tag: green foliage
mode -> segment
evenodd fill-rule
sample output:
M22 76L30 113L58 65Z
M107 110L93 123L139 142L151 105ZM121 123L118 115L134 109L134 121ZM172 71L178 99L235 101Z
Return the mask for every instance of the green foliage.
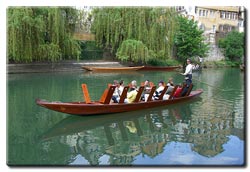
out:
M237 61L241 60L241 58L244 54L244 33L241 33L237 31L231 31L233 32L229 32L225 38L219 40L219 47L224 49L224 55L228 60Z
M175 45L177 49L177 56L179 60L183 60L187 58L191 58L196 56L200 56L204 57L206 54L208 50L208 45L204 43L205 38L203 36L203 31L198 29L197 24L197 22L192 21L194 20L189 20L186 18L180 16L179 18L178 16L179 28L179 29L175 36Z
M41 61L49 59L52 61L56 61L60 59L61 59L61 54L59 46L55 44L51 43L52 44L45 44L39 45L38 49L38 53L41 54L43 54L43 56L39 56L39 59L37 59Z
M127 60L130 59L134 61L139 61L146 62L148 58L155 58L163 60L163 59L167 59L172 57L173 41L176 28L176 17L177 15L173 9L169 8L129 8L114 7L110 8L98 8L93 11L94 21L92 27L92 31L95 35L96 41L99 46L104 48L108 50L114 54L117 54L119 59ZM135 54L131 56L127 56L121 52L127 51L124 47L120 47L122 43L127 40L141 41L144 46L149 50L148 55L146 54L142 57ZM133 45L126 45L126 49L127 48ZM140 53L143 54L143 47ZM119 53L117 53L118 47L119 49Z
M65 59L78 58L80 52L80 48L77 42L72 39L72 34L74 30L74 24L76 20L76 10L72 8L43 8L21 7L17 7L15 8L8 8L7 13L8 11L8 60L16 62L28 62L40 60L44 60L55 61L61 59Z
M148 60L149 56L148 49L142 42L143 41L132 40L131 39L123 41L116 54L119 60L124 61L128 61L137 62L146 63Z
M172 59L163 60L159 60L155 58L151 58L148 60L148 64L152 65L153 66L177 66L181 64L176 60Z
M80 42L81 50L82 50L81 53L80 58L83 59L101 59L103 56L103 50L97 47L95 41L82 41Z

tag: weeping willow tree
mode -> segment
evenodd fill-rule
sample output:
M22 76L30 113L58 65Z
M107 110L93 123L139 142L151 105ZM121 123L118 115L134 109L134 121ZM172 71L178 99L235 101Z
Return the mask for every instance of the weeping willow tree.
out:
M75 9L71 8L42 8L20 7L15 8L9 8L7 12L8 12L8 61L21 62L42 61L46 60L51 61L56 61L62 59L67 59L78 58L80 53L80 48L77 42L73 38L73 34L75 22L77 17L77 13Z
M146 60L149 56L148 48L140 41L128 39L128 40L123 41L121 45L118 49L117 54L118 58L123 61L143 62L144 62L148 61Z
M96 9L93 13L94 17L94 21L92 26L92 30L95 34L95 38L98 45L114 54L118 53L117 54L118 58L123 59L126 55L122 56L121 52L117 53L118 49L124 41L129 40L141 41L144 46L139 46L143 49L136 51L138 52L131 57L131 60L138 61L136 58L142 59L144 57L142 62L147 62L151 58L155 58L161 60L165 60L173 57L174 36L177 25L176 20L177 14L173 9L169 8L129 8L113 7L111 8L100 8ZM145 45L150 53L150 55L145 56ZM118 50L124 49L123 47Z

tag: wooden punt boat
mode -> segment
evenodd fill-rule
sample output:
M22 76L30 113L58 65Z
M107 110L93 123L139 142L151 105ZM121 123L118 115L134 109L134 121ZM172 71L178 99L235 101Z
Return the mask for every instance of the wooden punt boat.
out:
M102 67L86 66L82 66L82 68L88 71L103 72L121 72L126 71L126 72L139 70L140 69L144 67L144 66L128 67Z
M178 86L175 87L168 100L163 100L163 97L167 89L167 85L165 88L161 95L160 94L159 100L152 100L152 98L155 88L151 91L146 102L141 100L141 96L145 86L141 86L138 91L135 101L132 103L124 103L127 93L129 86L125 86L119 102L117 103L110 103L113 93L115 89L115 86L109 86L104 92L102 96L99 101L91 101L89 95L88 90L86 84L82 84L83 93L85 102L49 102L45 100L37 99L36 103L41 106L52 110L64 113L75 115L86 115L107 114L124 112L133 111L167 105L172 104L178 103L192 99L199 96L203 91L201 90L191 91L192 85L187 92L185 96L181 97L174 98L174 94Z

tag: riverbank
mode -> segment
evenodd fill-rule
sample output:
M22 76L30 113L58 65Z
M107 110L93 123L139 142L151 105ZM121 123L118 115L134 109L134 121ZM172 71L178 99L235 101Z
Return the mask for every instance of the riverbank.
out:
M86 71L81 67L84 66L89 66L110 67L117 67L128 66L128 64L123 64L118 61L97 60L79 60L81 61L73 60L62 60L64 61L54 62L43 62L23 63L13 63L7 64L7 73L9 74L22 73L33 73L54 72L59 72L80 71ZM232 67L239 67L239 63L235 63L227 61L215 61L211 62L205 62L202 64L202 68L213 68Z
M235 62L229 61L221 60L219 61L207 61L203 63L203 67L211 68L215 68L228 67L239 67L241 62L237 61L239 62Z
M95 61L90 61L80 60L82 61L70 60L67 61L63 60L65 61L55 62L42 62L26 63L28 64L22 63L17 63L7 64L7 72L8 74L21 73L32 73L51 72L59 72L78 71L84 71L86 70L82 69L82 66L108 66L112 67L117 66L124 66L119 63L120 62L112 61L105 61L101 60Z

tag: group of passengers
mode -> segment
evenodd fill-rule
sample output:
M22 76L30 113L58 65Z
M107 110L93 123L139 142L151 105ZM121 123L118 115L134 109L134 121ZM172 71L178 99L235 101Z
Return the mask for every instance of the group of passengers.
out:
M165 100L169 99L170 95L173 93L173 98L174 97L177 97L184 96L189 94L188 91L192 82L192 64L191 59L187 59L187 64L185 72L180 74L185 76L185 81L182 86L183 87L177 87L177 88L174 93L173 92L175 86L174 85L173 78L169 78L168 82L166 85L162 79L158 83L158 88L154 91L155 90L152 91L153 85L153 83L148 80L147 80L143 83L140 85L144 86L144 90L141 96L141 100L146 102L151 92L151 90L153 94L152 96L152 100L159 100L161 95L161 99ZM137 84L135 80L133 80L130 84L130 88L124 101L126 103L130 103L134 102L136 98L138 93L138 89ZM114 86L115 84L116 88L113 94L112 98L112 102L117 103L119 102L121 94L122 94L124 87L124 83L122 79L119 83L116 79L113 84ZM162 94L163 90L165 93L162 96ZM164 89L167 88L166 93Z
M159 81L157 89L154 92L152 98L152 100L159 100L160 94L161 96L163 89L164 91L165 86L167 86L167 89L163 97L162 96L163 100L167 100L172 92L174 88L174 85L173 78L169 78L168 82L165 84L166 83L162 80ZM124 101L126 103L131 103L135 101L138 92L138 88L136 80L133 80L129 85L129 90L126 97ZM114 103L118 103L119 101L124 88L124 82L122 79L120 82L116 80L115 79L113 85L116 86L115 90L112 97L112 102ZM152 88L154 85L153 83L148 80L144 80L146 81L140 85L144 86L144 90L141 96L141 100L143 101L147 101L148 98Z

